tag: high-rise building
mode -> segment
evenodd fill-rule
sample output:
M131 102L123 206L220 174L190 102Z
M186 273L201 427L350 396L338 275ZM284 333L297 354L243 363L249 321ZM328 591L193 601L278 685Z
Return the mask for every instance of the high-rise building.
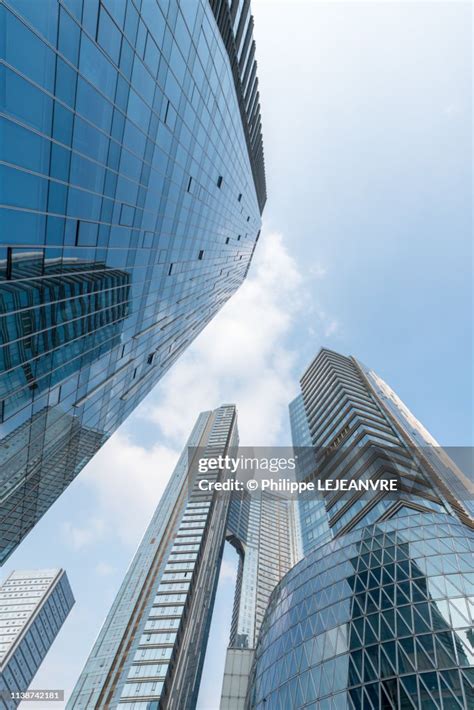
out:
M0 265L0 446L2 458L9 459L8 436L25 443L8 465L24 494L25 522L21 500L8 499L0 505L1 526L16 530L0 541L0 559L5 559L39 517L81 469L96 446L78 447L76 457L70 455L65 477L51 469L47 455L39 459L36 451L60 417L102 444L136 406L245 279L257 243L266 196L259 98L252 19L248 1L185 0L46 0L42 2L5 1L0 4L2 62L0 179L2 186ZM55 478L54 494L32 514L44 478Z
M467 525L474 526L474 520L470 514L470 504L474 498L474 484L467 479L434 439L382 379L355 359L323 348L301 378L301 393L289 407L294 447L302 448L301 466L297 469L300 480L343 478L349 480L377 479L386 474L395 474L399 479L399 493L388 496L381 492L374 495L354 493L330 492L321 500L316 500L314 495L305 496L301 502L301 527L305 554L324 541L365 524L388 518L403 508L423 512L451 512Z
M236 409L233 405L223 405L218 409L200 414L87 661L68 704L68 710L96 708L120 708L132 710L159 708L182 710L194 708L196 704L214 605L224 545L227 539L239 553L239 561L223 697L223 707L234 707L238 698L242 708L247 688L248 674L242 673L242 668L250 665L258 632L271 591L280 578L295 562L296 549L293 502L268 494L226 493L201 489L203 481L223 481L232 475L224 468L213 468L204 473L200 471L199 460L237 455L238 437Z
M224 545L230 496L199 490L199 480L223 478L220 469L201 475L196 467L198 459L228 455L239 444L235 408L231 405L200 414L97 639L68 704L71 710L120 707L140 710L153 707L152 702L160 702L160 707L179 708L193 707L197 698Z
M17 707L58 633L74 604L74 600L65 571L60 569L47 569L27 571L13 571L0 587L0 708L10 710ZM44 690L44 695L35 699L48 701L48 692ZM52 692L51 700L60 700Z
M282 496L258 490L251 493L244 491L233 494L230 505L227 538L238 552L239 560L229 645L226 656L220 710L243 710L247 693L249 674L260 629L271 593L279 581L300 558L300 546L297 528L295 501Z
M470 512L474 487L384 381L358 361L323 348L301 378L301 395L289 406L294 443L303 455L297 471L300 480L376 480L386 475L398 477L398 492L327 491L320 497L305 495L300 504L301 528L305 557L286 575L273 592L261 630L252 671L247 707L262 710L311 707L352 710L413 708L458 709L474 706L472 679L474 652L472 593L474 574L474 522Z

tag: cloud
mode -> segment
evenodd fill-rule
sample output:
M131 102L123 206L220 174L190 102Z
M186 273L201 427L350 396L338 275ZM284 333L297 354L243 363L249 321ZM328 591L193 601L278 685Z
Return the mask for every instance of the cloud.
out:
M198 412L216 407L223 403L234 402L238 406L240 439L243 445L272 445L289 443L279 438L286 422L288 402L295 396L297 378L296 367L298 352L290 337L297 316L305 306L305 290L303 277L285 245L281 234L272 233L262 236L250 274L239 290L159 384L138 415L154 422L173 446L183 446Z
M314 343L314 348L312 348L312 356L314 356L321 345L325 345L325 339L328 339L335 335L340 336L340 321L332 315L314 299L308 308L308 318L309 324L306 329L308 335Z
M220 583L224 581L234 584L236 580L237 574L237 562L234 564L230 561L224 558L221 564L219 582Z
M86 526L77 526L68 521L63 523L62 530L66 539L74 549L78 550L82 549L103 539L106 531L105 521L101 518L91 517Z
M108 576L114 573L115 573L116 569L111 565L106 562L102 561L96 564L95 570L98 575L104 577L104 576Z
M325 337L329 337L337 333L339 329L339 324L337 320L335 319L330 319L327 323L325 327L324 332Z
M63 524L65 532L76 549L104 540L105 536L114 536L127 546L135 546L149 521L158 503L178 458L178 451L165 446L155 445L148 448L137 445L123 430L115 433L89 463L81 474L80 484L88 489L95 506L95 513L82 528L75 527L68 523Z

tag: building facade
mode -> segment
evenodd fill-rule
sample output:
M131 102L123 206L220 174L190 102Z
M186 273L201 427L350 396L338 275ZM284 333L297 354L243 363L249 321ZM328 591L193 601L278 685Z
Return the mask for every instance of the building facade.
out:
M145 710L153 707L192 708L196 703L225 539L230 496L199 490L199 479L223 478L223 471L201 474L196 467L197 459L229 454L239 444L235 407L231 405L200 414L114 602L68 704L69 710L118 707L131 710Z
M91 708L122 708L126 710L146 710L159 709L190 710L196 706L217 588L224 546L227 540L237 550L239 561L221 707L232 709L243 708L247 690L248 675L259 630L270 595L276 584L295 562L299 548L296 533L294 502L272 494L208 491L209 481L223 481L234 476L223 467L201 472L199 462L205 459L238 455L237 415L234 405L224 405L216 410L200 414L92 650L67 706L69 710L85 710Z
M0 707L9 710L17 707L21 700L21 693L27 691L32 680L74 604L74 599L65 571L60 569L47 570L13 571L0 588Z
M300 503L300 520L305 557L285 576L273 594L259 637L246 706L266 710L283 707L352 710L387 708L464 708L473 705L472 675L474 662L473 612L472 608L474 524L470 511L472 485L392 391L374 372L353 359L323 348L301 378L301 393L290 407L293 437L303 456L297 473L301 480L377 480L386 475L398 477L398 492L324 492L320 498L305 496Z
M14 497L1 498L0 519L8 534L0 540L0 557L3 561L86 462L96 446L69 447L68 474L63 479L36 455L42 439L49 437L49 422L64 416L64 429L74 418L74 428L101 445L150 390L241 284L247 273L260 232L261 214L266 198L259 97L252 19L248 1L185 0L46 0L40 3L5 0L0 6L3 88L0 99L2 192L0 262L0 449L2 458L9 459L8 436L26 443L8 463L18 486ZM36 505L43 478L56 478L49 500Z
M220 705L220 710L243 710L248 688L248 678L259 633L271 593L279 581L296 563L300 556L300 545L296 520L297 512L295 501L272 493L257 491L251 493L244 491L232 496L230 505L227 538L236 549L239 559L229 646L227 651Z

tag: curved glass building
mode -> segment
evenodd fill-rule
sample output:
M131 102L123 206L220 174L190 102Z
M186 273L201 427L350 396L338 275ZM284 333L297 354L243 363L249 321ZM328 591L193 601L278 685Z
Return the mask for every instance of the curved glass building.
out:
M315 710L450 710L474 707L473 679L474 669L474 521L472 515L473 485L379 375L353 358L322 348L301 379L301 393L290 406L293 442L299 453L298 477L300 481L376 481L385 476L397 476L398 491L362 493L353 487L346 493L330 489L319 496L306 493L299 501L301 534L305 558L289 571L273 592L260 633L246 701L248 708L263 710L310 709Z
M450 516L441 514L398 515L398 517L360 529L324 545L312 552L286 575L273 594L260 634L249 706L261 710L308 708L324 710L437 709L474 708L473 676L474 672L474 555L474 533Z
M0 4L0 180L2 187L0 233L0 564L5 560L96 451L132 411L244 281L258 240L266 194L253 22L248 0L230 3L219 0L3 0Z

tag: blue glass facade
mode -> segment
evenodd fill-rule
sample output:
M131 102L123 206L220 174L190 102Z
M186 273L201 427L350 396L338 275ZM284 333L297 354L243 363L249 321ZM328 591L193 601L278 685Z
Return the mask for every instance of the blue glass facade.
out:
M31 682L74 604L74 599L65 570L14 571L0 587L0 709L5 710L14 710L20 703L20 694L28 690Z
M302 376L301 393L290 406L293 440L302 457L296 471L300 480L377 480L386 473L398 475L399 488L395 494L326 491L320 499L308 494L298 502L305 558L289 572L274 591L260 632L246 707L270 710L309 708L316 710L458 709L473 707L474 622L474 522L469 513L467 479L380 377L354 359L323 348Z
M302 394L300 394L290 403L289 408L292 442L297 455L296 468L296 474L297 480L302 481L313 474L316 467L316 451L313 447ZM297 503L300 519L301 543L304 554L315 547L315 543L320 544L331 539L329 524L324 501L315 497L310 491L300 495Z
M206 649L225 538L230 499L213 491L201 491L198 487L199 478L222 479L223 473L218 470L200 475L196 466L196 458L232 455L238 444L236 409L233 405L224 405L213 411L200 413L196 423L91 652L67 706L69 710L88 710L92 708L121 708L125 710L145 710L164 705L169 708L195 707Z
M382 393L381 382L388 393L389 387L355 359L323 348L301 377L301 395L289 406L294 447L303 447L297 472L299 480L342 479L354 481L375 480L387 475L396 475L399 480L399 491L388 496L378 492L363 494L356 490L351 493L326 492L322 499L307 494L300 502L301 529L305 554L332 537L347 533L356 527L370 524L392 515L403 508L422 512L447 512L457 516L462 522L474 528L474 522L465 503L469 493L457 497L452 482L453 477L462 486L463 477L444 452L444 458L452 467L451 478L448 485L445 470L436 465L442 451L434 439L421 441L414 438L413 431L416 420L406 407L407 417L403 420L396 416Z
M458 710L473 707L474 640L473 636L474 534L453 517L442 514L399 514L393 519L357 530L318 548L292 569L275 590L260 635L249 707L264 710L310 708L317 710L441 709Z
M222 4L203 0L41 0L6 0L0 4L1 87L0 92L1 149L0 338L0 458L17 484L14 495L4 480L0 505L0 562L6 558L97 449L137 405L244 280L260 233L261 213L266 198L253 24L247 3ZM75 432L72 442L65 437L53 469L40 453L51 421Z

